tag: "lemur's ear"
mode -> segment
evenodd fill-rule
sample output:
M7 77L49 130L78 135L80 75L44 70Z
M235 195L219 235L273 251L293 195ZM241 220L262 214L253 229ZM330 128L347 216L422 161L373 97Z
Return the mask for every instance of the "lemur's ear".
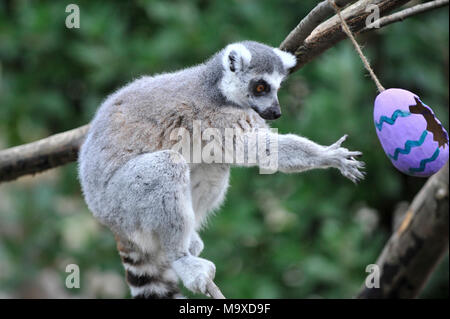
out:
M285 51L283 51L277 48L273 48L274 51L281 60L285 69L288 70L294 67L296 64L297 63L295 55Z
M249 66L252 56L250 52L244 45L239 43L234 43L236 44L231 44L226 47L223 56L222 61L224 68L229 70L233 72L239 71L243 71L247 67Z

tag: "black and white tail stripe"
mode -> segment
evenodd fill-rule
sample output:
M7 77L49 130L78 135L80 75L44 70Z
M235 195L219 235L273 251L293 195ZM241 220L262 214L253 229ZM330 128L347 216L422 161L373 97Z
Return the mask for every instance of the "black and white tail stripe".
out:
M164 299L183 298L178 287L178 279L176 275L169 265L162 260L162 256L145 254L130 250L121 245L118 245L119 253L126 272L126 279L131 291L132 297L136 299Z

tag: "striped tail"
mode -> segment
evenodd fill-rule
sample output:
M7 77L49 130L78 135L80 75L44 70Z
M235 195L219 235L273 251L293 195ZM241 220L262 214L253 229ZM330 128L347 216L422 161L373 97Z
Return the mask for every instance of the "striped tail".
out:
M149 254L143 253L131 242L127 240L119 239L116 235L117 247L120 255L126 272L126 279L131 291L131 296L135 299L167 299L184 298L179 289L178 284L178 279L175 273L164 259L163 254Z

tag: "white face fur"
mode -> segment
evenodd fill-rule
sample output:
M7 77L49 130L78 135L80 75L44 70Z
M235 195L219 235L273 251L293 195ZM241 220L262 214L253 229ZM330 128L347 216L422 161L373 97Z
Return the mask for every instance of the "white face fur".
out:
M287 52L282 51L277 48L272 49L283 65L284 71L280 73L274 67L270 74L266 72L258 73L250 67L252 56L251 52L241 43L230 44L226 47L222 56L222 63L224 70L224 74L219 86L222 93L227 99L243 107L248 107L252 108L264 119L277 119L281 114L277 96L277 92L289 69L295 66L296 62L295 56Z

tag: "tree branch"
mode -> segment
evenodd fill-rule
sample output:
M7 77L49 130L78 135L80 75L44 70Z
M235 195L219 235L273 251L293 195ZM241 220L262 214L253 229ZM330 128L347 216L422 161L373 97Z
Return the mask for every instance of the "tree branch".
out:
M292 72L296 71L331 47L347 37L341 27L341 22L338 16L334 16L322 23L312 31L310 35L305 40L298 48L295 53L297 57L297 65L293 68ZM346 21L352 32L357 33L365 27L367 18L371 12L365 10L371 5L377 5L381 15L398 8L411 0L360 0L341 11L341 15Z
M412 298L417 297L435 267L448 249L449 233L449 164L447 163L438 173L431 177L416 196L407 211L402 223L387 243L376 263L380 270L380 288L368 288L364 285L357 298Z
M209 281L207 285L207 291L211 298L216 299L226 299L218 287L213 281Z
M449 4L449 0L436 0L426 3L417 5L403 10L388 16L383 17L373 22L365 27L361 32L364 32L379 28L379 27L383 27L396 22L401 21L411 16L435 9L440 8Z
M89 124L75 129L51 136L47 138L31 143L0 151L0 182L13 180L21 176L29 174L33 174L71 162L76 161L77 159L79 147L80 147L88 130Z
M33 174L71 162L76 161L78 149L87 131L87 125L73 130L55 135L40 141L0 151L0 182L13 180L24 175ZM304 19L311 22L304 22L302 27L297 27L283 43L291 48L299 48L295 51L298 60L297 65L292 72L296 71L346 37L342 31L340 21L336 15L317 26L303 42L302 38L306 32L301 31L303 27L308 30L322 19L327 11L322 1L313 10L317 14ZM378 5L381 13L385 13L399 7L410 0L360 0L341 11L343 16L353 31L361 31L365 25L365 20L369 13L365 11L367 6L373 4ZM338 0L337 2L343 5L349 1ZM294 39L299 40L297 44ZM312 16L318 17L313 19Z
M317 26L321 23L326 19L335 13L334 9L327 0L320 3L307 14L300 22L289 34L284 41L280 44L280 49L294 53L297 49ZM336 0L335 3L340 9L349 3L355 2L355 0Z

